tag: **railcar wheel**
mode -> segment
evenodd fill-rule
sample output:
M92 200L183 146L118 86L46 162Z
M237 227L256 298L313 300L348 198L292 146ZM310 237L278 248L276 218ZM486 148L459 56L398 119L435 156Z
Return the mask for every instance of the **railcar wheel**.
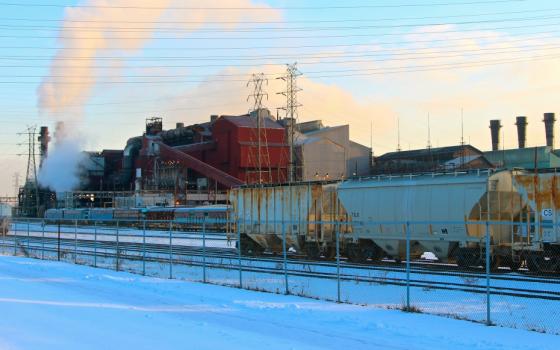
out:
M336 257L336 247L328 247L325 252L324 255L326 259L331 260L335 259Z
M455 257L458 267L464 269L468 269L472 267L477 267L484 264L480 256L476 250L465 248L461 248L457 253Z
M244 255L251 256L255 256L260 255L264 252L264 248L263 248L251 239L250 238L242 237L241 242L241 253Z
M362 248L355 244L352 244L348 246L347 251L347 257L350 262L359 263L365 263L367 260L367 256Z
M510 256L510 257L507 258L508 265L512 272L514 272L518 271L522 264L522 260L520 259L519 258L516 262L514 258Z
M320 255L320 250L316 243L311 242L306 244L306 254L309 259L316 260L320 259L321 253Z
M542 253L529 253L526 259L528 269L532 272L554 272L560 270L560 257L553 255L549 255Z

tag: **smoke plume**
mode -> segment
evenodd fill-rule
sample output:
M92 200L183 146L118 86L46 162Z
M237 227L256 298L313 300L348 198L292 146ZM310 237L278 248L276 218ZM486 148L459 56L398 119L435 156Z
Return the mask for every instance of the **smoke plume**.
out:
M158 40L154 35L154 31L163 29L166 36L184 36L205 26L205 22L223 21L214 25L226 30L231 29L246 19L265 18L276 21L280 16L278 10L270 10L270 6L252 4L252 0L229 0L211 1L183 0L88 0L78 8L67 7L65 21L60 32L59 41L62 47L53 58L48 76L44 78L38 89L38 108L53 115L67 114L69 106L80 106L87 100L98 79L95 75L100 75L95 67L99 54L109 52L111 57L136 53L152 39ZM122 66L127 61L125 57L102 61L105 65ZM212 9L214 7L253 8L253 11L232 11ZM118 70L111 70L113 79L119 80Z
M46 187L56 192L61 192L70 191L78 188L80 181L80 165L84 162L86 158L84 153L80 151L83 146L81 138L74 133L70 134L62 122L57 123L54 135L54 146L42 164L38 174L38 181L41 186Z
M228 30L247 19L264 18L276 21L279 17L279 11L270 9L267 5L254 5L251 0L221 0L217 1L175 0L86 0L78 7L67 7L64 20L59 36L59 43L61 47L53 58L48 76L44 78L38 89L38 106L41 113L48 114L56 120L70 122L64 125L75 125L79 115L75 108L81 109L90 96L102 73L95 67L101 56L109 56L118 58L102 60L104 66L126 67L126 57L139 52L150 40L158 38L154 34L156 30L164 29L166 36L186 35L201 28L209 21L222 21L221 28ZM44 162L39 174L39 180L42 185L57 191L66 191L74 189L80 184L79 167L84 158L81 149L84 145L74 129L70 131L59 124L54 142L54 147ZM254 8L254 11L232 11L212 9L212 7ZM111 71L111 80L122 80L122 73L116 69Z

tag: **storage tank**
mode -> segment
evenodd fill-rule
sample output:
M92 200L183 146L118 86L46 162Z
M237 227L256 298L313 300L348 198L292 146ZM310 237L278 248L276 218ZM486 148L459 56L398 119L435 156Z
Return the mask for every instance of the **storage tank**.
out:
M474 171L476 172L431 174L396 176L385 176L363 179L354 179L343 182L338 188L338 197L352 219L354 240L371 240L389 256L402 259L406 256L406 222L417 222L410 225L411 246L413 255L428 251L433 253L441 260L445 261L460 248L478 244L485 233L485 225L479 224L465 225L465 221L508 220L517 215L521 207L520 200L514 201L514 197L520 198L513 185L511 171ZM489 227L494 242L511 242L511 227L497 224Z

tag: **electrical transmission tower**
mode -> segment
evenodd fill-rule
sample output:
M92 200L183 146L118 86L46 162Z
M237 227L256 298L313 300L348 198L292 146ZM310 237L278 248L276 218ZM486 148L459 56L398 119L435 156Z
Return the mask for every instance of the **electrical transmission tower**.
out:
M19 135L27 135L27 142L21 144L29 146L27 156L28 158L25 183L22 189L19 193L19 198L21 207L20 209L23 215L30 216L34 216L38 214L39 210L39 190L37 180L36 153L36 142L37 137L36 126L29 126L26 131L18 134Z
M248 82L246 86L253 85L253 93L247 97L247 101L252 98L254 101L253 108L253 112L256 113L257 125L257 133L256 137L257 141L257 180L259 184L263 184L262 169L262 165L263 161L262 156L262 145L263 109L262 101L264 96L268 101L268 96L267 92L263 90L263 84L268 85L268 80L263 73L252 74L251 78ZM268 158L268 165L270 162ZM266 153L268 157L268 151Z
M266 91L263 90L263 84L268 85L268 80L263 73L255 73L257 74L252 74L251 79L247 82L247 86L253 85L253 93L246 98L248 102L251 98L254 100L253 111L261 109L263 107L262 104L263 97L267 97L265 98L268 99L268 95Z
M286 117L288 125L289 160L288 179L289 182L296 180L295 161L295 151L294 142L295 128L298 117L298 113L297 108L303 106L297 102L297 93L302 90L297 85L297 78L303 74L297 69L297 63L287 64L286 75L277 79L283 79L286 83L286 90L278 94L286 96L286 105L283 109L286 113Z

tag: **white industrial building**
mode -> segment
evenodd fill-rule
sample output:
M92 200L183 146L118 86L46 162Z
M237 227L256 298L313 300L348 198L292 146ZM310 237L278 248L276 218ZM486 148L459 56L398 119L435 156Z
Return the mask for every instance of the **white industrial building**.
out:
M341 179L356 176L368 175L370 171L371 157L371 149L367 147L350 140L349 129L349 125L344 125L332 127L325 127L319 119L314 121L297 124L298 133L296 139L296 146L298 155L300 180L305 181L336 179Z

